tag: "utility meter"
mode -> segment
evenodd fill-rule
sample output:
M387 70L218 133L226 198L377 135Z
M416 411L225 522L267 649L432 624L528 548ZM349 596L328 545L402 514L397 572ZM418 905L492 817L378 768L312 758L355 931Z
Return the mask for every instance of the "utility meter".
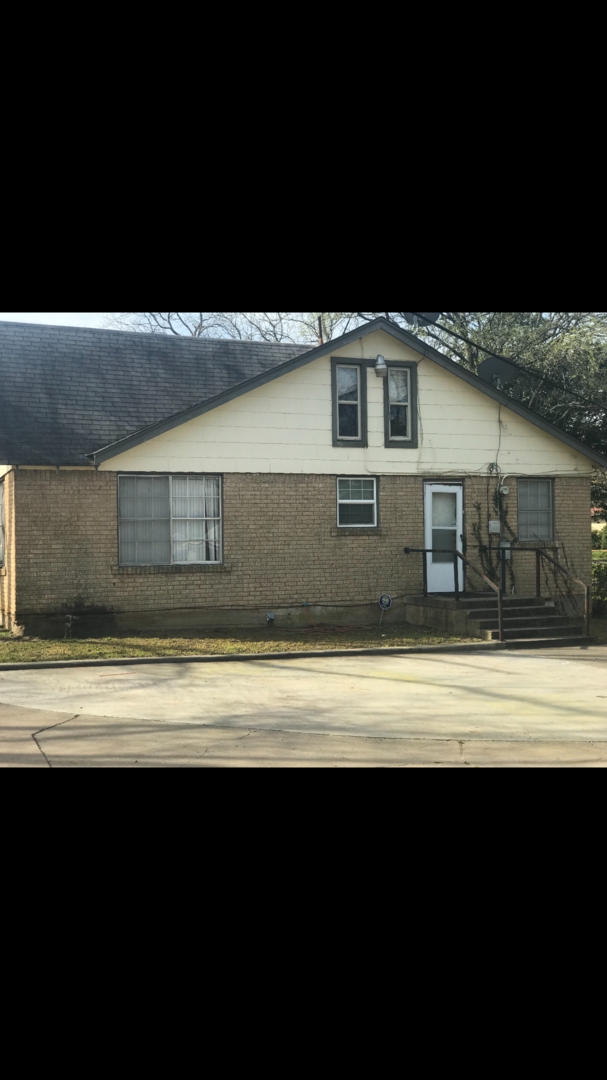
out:
M507 560L511 560L511 541L504 537L501 537L499 541L499 548L501 552L503 559Z

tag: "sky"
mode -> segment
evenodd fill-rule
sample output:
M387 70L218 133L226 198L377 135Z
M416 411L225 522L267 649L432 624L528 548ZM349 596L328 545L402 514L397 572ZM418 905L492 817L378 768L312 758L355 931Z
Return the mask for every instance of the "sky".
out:
M0 313L0 321L9 321L69 326L103 328L104 324L105 313L27 313Z

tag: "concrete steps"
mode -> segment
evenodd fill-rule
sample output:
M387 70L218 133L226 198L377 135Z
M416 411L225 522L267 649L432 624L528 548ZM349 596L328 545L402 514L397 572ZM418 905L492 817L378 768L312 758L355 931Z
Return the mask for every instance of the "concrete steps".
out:
M423 625L449 630L490 641L499 640L498 602L496 594L484 593L470 596L463 595L457 600L452 596L406 597L405 603L410 621L419 621ZM504 641L537 644L544 641L551 645L579 644L588 640L584 634L583 620L557 611L554 601L535 597L504 597L502 601Z

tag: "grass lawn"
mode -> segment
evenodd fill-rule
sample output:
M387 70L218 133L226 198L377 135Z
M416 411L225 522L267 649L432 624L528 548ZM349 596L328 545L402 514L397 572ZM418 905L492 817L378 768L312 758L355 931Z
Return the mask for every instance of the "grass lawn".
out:
M340 633L295 633L275 629L216 631L208 631L199 636L187 631L167 637L126 634L114 637L61 639L13 638L6 632L0 632L0 663L72 659L89 659L123 657L261 653L295 650L314 650L454 643L479 639L449 636L418 628L406 623L378 626Z
M607 562L607 550L593 550L592 555L594 560L603 561Z

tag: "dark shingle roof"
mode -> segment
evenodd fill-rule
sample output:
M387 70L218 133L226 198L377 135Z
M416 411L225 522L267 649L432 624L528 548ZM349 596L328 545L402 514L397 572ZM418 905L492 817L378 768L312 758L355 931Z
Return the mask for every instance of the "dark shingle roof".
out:
M0 322L0 464L43 465L91 465L87 454L215 396L240 383L310 351L310 345L272 344L216 339L200 339L118 331Z

